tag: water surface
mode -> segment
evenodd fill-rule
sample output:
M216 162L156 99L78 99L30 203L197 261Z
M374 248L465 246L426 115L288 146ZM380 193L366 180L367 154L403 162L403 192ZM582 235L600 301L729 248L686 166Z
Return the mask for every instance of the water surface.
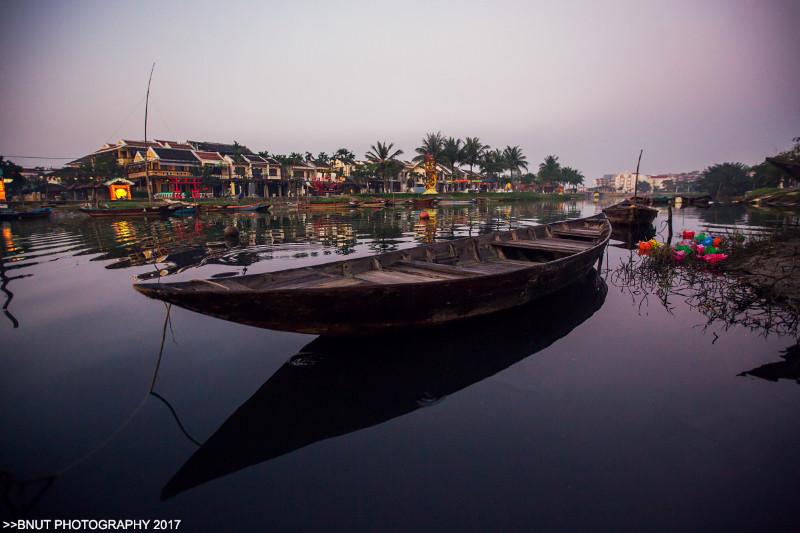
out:
M800 431L794 419L799 399L796 338L787 323L743 313L732 323L714 319L712 301L673 295L664 302L625 282L619 267L637 256L616 240L598 273L536 305L438 330L352 342L253 328L208 317L145 298L131 289L133 281L163 279L167 281L257 273L377 253L444 239L594 214L601 208L592 202L520 203L441 208L425 223L413 209L197 217L160 220L97 220L60 214L49 221L16 222L2 225L4 317L0 316L0 409L3 518L181 518L186 531L219 530L611 530L796 531L799 525ZM751 234L798 223L796 215L729 205L703 210L688 208L674 212L674 230L739 228ZM242 230L239 242L225 241L221 230L232 222ZM666 236L663 211L655 226Z

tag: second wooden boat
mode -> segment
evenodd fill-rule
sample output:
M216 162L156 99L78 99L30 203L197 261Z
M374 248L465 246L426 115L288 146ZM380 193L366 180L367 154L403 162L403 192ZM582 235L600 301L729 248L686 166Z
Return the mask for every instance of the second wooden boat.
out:
M262 203L250 204L236 204L214 205L203 205L204 210L215 211L244 212L263 212L268 210L272 207L269 203L263 202Z
M151 216L166 216L173 212L176 207L169 205L164 205L160 206L152 206L133 208L80 208L81 211L93 217L126 217Z
M604 215L453 240L378 255L276 272L221 279L134 285L135 289L148 296L208 315L259 327L319 334L346 335L370 334L388 329L430 326L487 314L522 305L567 286L586 274L603 252L610 237L611 227Z
M658 214L658 209L643 204L639 202L635 202L628 199L623 200L623 201L603 209L603 211L612 225L625 225L629 226L636 225L650 225Z

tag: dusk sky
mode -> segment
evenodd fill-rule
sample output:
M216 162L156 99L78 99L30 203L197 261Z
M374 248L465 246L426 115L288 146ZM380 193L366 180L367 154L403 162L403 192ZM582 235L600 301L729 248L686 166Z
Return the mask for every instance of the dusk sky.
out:
M408 1L404 2L116 2L3 1L0 52L4 76L0 91L0 154L78 157L111 140L142 138L145 90L151 63L156 62L151 95L149 138L238 141L254 150L331 152L345 146L361 157L375 140L394 141L410 159L424 132L437 131L457 137L476 136L491 146L521 145L533 170L546 154L558 154L562 163L582 170L591 183L596 176L632 169L640 147L645 149L641 172L654 173L699 170L723 160L753 163L790 146L792 137L800 136L800 1L784 0L469 2ZM64 163L10 158L23 165Z

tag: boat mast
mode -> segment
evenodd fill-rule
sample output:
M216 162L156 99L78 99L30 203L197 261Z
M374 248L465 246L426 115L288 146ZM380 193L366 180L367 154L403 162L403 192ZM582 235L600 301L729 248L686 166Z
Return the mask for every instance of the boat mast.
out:
M640 153L638 158L636 170L635 175L634 199L636 199L638 194L638 181L640 164L642 156L643 150L644 149L640 149Z
M149 102L150 86L155 65L155 62L153 62L147 88L145 112L144 133L145 153L144 160L146 184L148 197L148 201L151 205L153 201L153 194L149 176L148 159L147 155L148 155L149 148L147 144L147 128L148 110Z

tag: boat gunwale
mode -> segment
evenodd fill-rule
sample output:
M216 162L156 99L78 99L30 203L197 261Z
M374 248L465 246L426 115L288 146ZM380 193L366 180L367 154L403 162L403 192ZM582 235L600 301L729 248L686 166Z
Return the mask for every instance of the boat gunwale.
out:
M599 241L584 249L550 261L534 263L527 267L505 272L483 273L454 278L422 282L416 281L385 283L366 282L352 285L334 287L259 288L232 288L224 285L224 281L229 280L235 281L250 276L241 276L223 279L218 282L207 283L212 280L199 279L170 283L135 283L134 288L144 293L162 293L171 292L177 294L215 293L221 295L276 294L301 292L313 294L317 293L322 294L357 292L377 288L401 288L414 287L423 284L427 286L436 285L470 283L479 279L483 281L496 277L522 274L553 266L557 266L595 251L600 247L606 246L610 239L613 229L611 223L603 212L592 216L575 219L568 219L539 226L526 227L521 229L548 227L570 222L596 220L604 223L609 231ZM360 259L378 258L381 254L360 258L344 259L337 261L251 275L254 277L276 274L282 274L333 267ZM479 236L468 236L443 242L451 243L456 240L479 239L488 235L507 233L514 230L494 232ZM429 246L425 245L388 253L399 253ZM185 289L196 289L191 292ZM342 275L343 280L348 278Z

